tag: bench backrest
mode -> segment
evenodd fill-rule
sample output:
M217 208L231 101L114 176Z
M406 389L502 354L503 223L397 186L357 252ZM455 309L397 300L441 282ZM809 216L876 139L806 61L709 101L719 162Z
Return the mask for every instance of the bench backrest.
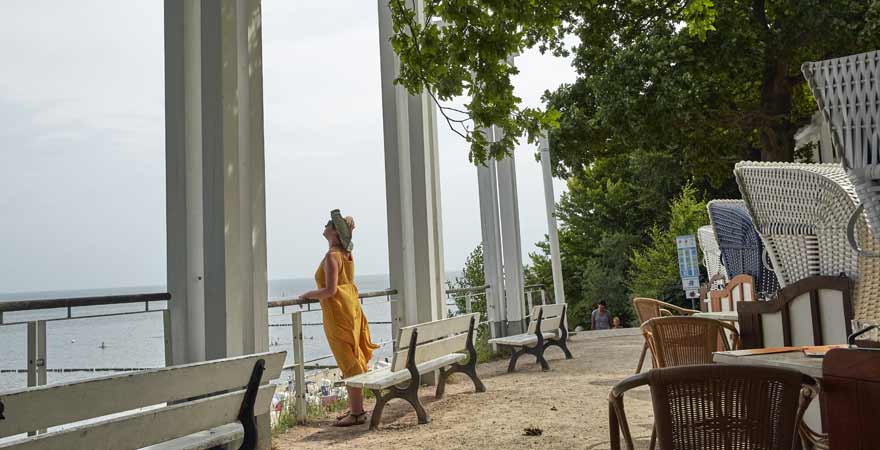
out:
M744 274L740 274L733 278L720 290L710 292L710 301L708 310L711 312L727 312L736 311L737 303L743 301L755 301L756 297L754 280L752 276Z
M739 302L737 311L743 348L756 348L786 346L844 344L851 329L852 311L852 281L845 277L816 276L804 279L789 285L777 292L777 296L773 300L757 302Z
M473 321L474 327L479 321L479 313L470 313L436 321L429 322L401 328L399 332L397 351L394 353L391 367L392 371L405 370L414 332L416 334L415 357L415 365L466 349L468 335ZM476 333L471 333L473 338Z
M532 308L528 330L528 334L536 334L537 320L540 314L541 320L541 328L542 332L556 332L564 325L565 319L564 315L566 304L541 305L537 305Z
M0 448L31 449L86 448L95 450L110 449L138 449L237 421L247 385L258 361L263 360L265 364L254 408L254 416L267 413L275 387L268 382L279 377L286 352L258 354L143 371L0 393L0 402L5 419L0 421L0 439L33 431L88 421L44 434L0 444ZM95 419L106 415L131 412L142 408L146 409L112 418Z

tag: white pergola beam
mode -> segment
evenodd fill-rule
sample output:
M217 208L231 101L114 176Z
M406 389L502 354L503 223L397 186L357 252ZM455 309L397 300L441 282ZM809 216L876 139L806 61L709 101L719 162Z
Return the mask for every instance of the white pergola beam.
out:
M499 202L497 178L497 165L495 159L489 159L485 164L477 167L478 185L483 253L484 277L489 289L486 294L486 307L488 319L491 325L490 331L493 338L503 335L505 329L504 322L506 315L504 296L503 275ZM493 129L488 128L480 130L487 136L487 141L491 142L494 138Z
M565 303L562 268L556 216L555 211L555 198L553 186L553 180L551 168L550 148L548 136L546 134L540 138L540 149L544 188L546 210L548 225L548 233L550 246L552 275L554 287L554 299L555 303Z
M445 273L443 259L442 222L436 120L434 106L427 94L410 96L403 87L394 85L399 69L399 60L389 43L393 32L391 15L387 0L378 0L381 77L387 213L388 221L389 263L391 286L398 291L394 304L392 322L394 336L400 327L442 318L446 316L445 297ZM417 15L422 15L422 1L416 1Z
M505 311L507 323L507 331L509 335L518 334L524 331L524 305L525 301L524 286L524 276L522 260L522 250L515 161L513 156L509 156L497 162L497 171L501 226L501 243L503 258L505 298ZM496 141L501 139L503 135L503 130L497 126L493 126Z

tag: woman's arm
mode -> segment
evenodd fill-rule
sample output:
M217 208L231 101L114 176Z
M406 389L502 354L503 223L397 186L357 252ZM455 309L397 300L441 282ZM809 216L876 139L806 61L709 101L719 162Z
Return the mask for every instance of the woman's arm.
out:
M333 257L332 253L328 253L325 257L323 262L325 275L325 288L310 291L300 296L301 299L319 300L331 297L336 294L338 286L338 279L339 263L337 258Z

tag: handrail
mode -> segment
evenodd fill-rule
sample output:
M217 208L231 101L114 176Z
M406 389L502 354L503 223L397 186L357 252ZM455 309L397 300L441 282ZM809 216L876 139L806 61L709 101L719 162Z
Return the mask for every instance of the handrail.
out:
M8 312L34 310L80 307L87 306L112 305L138 303L154 301L166 301L171 299L170 293L165 292L163 293L135 294L108 296L82 297L50 299L5 301L0 301L0 313Z
M281 299L268 302L268 308L272 308L290 306L301 306L321 303L316 299L286 298L288 299ZM359 293L359 297L361 300L369 298L384 297L392 295L396 295L398 291L394 289L386 289L386 290L366 292Z
M545 285L541 284L536 284L534 285L530 285L524 286L524 290L536 290L545 289L546 287Z
M488 285L484 285L482 286L460 288L448 289L444 292L448 295L462 294L475 293L480 293L485 291L491 287Z

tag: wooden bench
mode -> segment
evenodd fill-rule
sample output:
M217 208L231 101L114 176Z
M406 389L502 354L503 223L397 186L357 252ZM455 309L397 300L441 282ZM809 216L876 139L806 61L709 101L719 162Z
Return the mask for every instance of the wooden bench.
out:
M812 345L844 344L851 330L851 322L853 318L852 297L852 280L846 277L834 276L814 276L797 281L779 290L773 300L756 302L750 301L737 302L737 311L742 347L748 349L770 347Z
M255 416L268 414L275 388L268 380L279 378L286 352L258 354L123 374L68 383L50 385L0 393L0 449L31 450L65 449L120 450L148 448L152 450L190 449L204 449L242 440L240 450L254 449L258 440ZM40 429L49 432L29 436Z
M383 410L388 401L398 398L407 401L416 410L419 424L426 424L429 419L426 412L419 399L418 394L422 374L440 370L440 375L436 389L436 398L442 398L449 375L456 373L462 373L468 376L474 384L476 392L485 392L486 388L476 374L477 354L474 345L475 329L479 316L478 312L402 328L400 328L398 338L398 348L395 353L390 367L372 371L345 379L343 383L348 387L370 389L376 397L376 404L371 416L370 429L374 430L378 428Z
M513 347L520 349L513 353L509 361L508 372L514 372L518 358L524 354L532 354L541 366L543 371L550 370L549 365L543 356L546 349L551 346L559 346L565 354L565 359L573 359L572 355L567 346L568 332L565 325L566 304L555 304L553 305L538 305L533 307L531 314L531 319L527 332L522 334L492 339L488 343Z

